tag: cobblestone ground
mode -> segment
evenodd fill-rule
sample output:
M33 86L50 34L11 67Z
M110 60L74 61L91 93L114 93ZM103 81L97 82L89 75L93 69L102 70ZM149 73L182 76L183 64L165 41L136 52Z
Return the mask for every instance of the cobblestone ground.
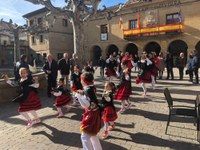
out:
M196 129L193 118L173 116L169 127L167 136L165 133L166 124L168 116L168 109L167 104L164 98L163 91L164 87L168 87L173 97L185 99L177 102L176 104L194 106L195 95L200 93L200 89L199 85L194 85L187 81L189 77L185 77L183 81L175 80L157 80L156 90L151 90L148 84L148 95L145 99L141 96L142 92L140 85L132 84L132 88L133 94L130 99L135 106L128 110L124 114L120 114L116 123L116 129L109 132L109 137L105 140L101 140L103 150L163 150L171 149L184 150L196 150L200 149L199 143L196 140ZM74 106L68 114L64 109L65 114L63 118L55 118L56 110L53 106L54 98L50 99L42 95L41 100L43 104L43 108L38 111L38 113L41 117L42 123L28 130L25 127L26 123L22 117L18 114L17 110L18 104L9 102L0 104L0 150L73 150L82 149L81 141L80 139L79 124L82 118L83 109ZM95 83L97 86L98 95L100 96L102 92L104 83L107 79L100 79L98 75L99 71L97 70L95 77ZM119 110L120 104L117 100L115 103L118 111ZM97 136L102 137L103 128ZM137 74L133 72L133 77ZM119 82L116 78L115 83ZM176 78L178 78L176 72Z

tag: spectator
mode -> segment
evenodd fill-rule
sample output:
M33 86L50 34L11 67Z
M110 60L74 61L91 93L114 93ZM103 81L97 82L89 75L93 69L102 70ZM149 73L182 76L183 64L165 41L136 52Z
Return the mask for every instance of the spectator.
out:
M70 70L70 61L68 57L68 53L64 53L63 55L63 59L62 57L58 62L58 70L60 71L61 77L62 79L63 77L66 81L66 87L68 87L68 83Z
M165 68L165 60L164 59L163 54L164 53L160 52L158 58L158 70L159 76L158 74L159 79L162 79L163 75L163 72Z
M73 52L72 57L70 60L70 66L71 72L72 74L74 70L74 66L77 65L78 65L78 59L76 53L74 53Z
M193 53L192 67L193 71L195 75L195 82L192 83L197 84L199 84L198 73L199 64L199 60L197 59L199 59L197 55L197 51L195 49Z
M104 71L105 65L105 61L101 55L100 58L98 62L98 64L100 68L100 74L101 78L104 78Z
M167 52L166 61L167 75L167 79L166 77L167 81L171 75L171 77L172 81L174 79L173 68L173 55L171 53Z
M45 63L43 67L43 69L47 76L47 96L50 97L51 97L51 93L52 89L56 88L57 71L57 62L54 60L52 55L50 53L47 57L47 61Z
M177 66L179 70L179 80L182 80L183 78L183 73L185 65L186 64L185 61L184 53L182 52L181 52L179 57L177 61Z
M189 81L192 82L193 82L193 70L192 66L193 58L193 53L191 53L189 54L188 67L187 68L189 76Z
M139 70L138 64L139 58L138 54L135 54L133 59L134 63L135 71L138 69Z

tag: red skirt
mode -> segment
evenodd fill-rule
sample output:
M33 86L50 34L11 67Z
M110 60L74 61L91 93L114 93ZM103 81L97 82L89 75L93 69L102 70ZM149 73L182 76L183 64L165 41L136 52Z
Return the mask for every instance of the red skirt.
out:
M130 81L126 81L122 84L118 86L120 87L118 87L114 96L114 99L119 100L128 100L129 96L132 94L131 86L131 82Z
M154 77L158 76L158 68L157 67L153 67L153 69L151 71L151 75L155 76Z
M26 100L24 101L22 101L18 104L20 105L18 109L18 112L25 112L33 110L37 110L41 108L41 104L40 102L39 95L38 97L34 91L30 91L30 93L28 95Z
M71 95L63 94L62 95L57 97L56 100L56 104L55 102L56 107L62 107L69 104L70 103L72 99Z
M142 82L143 83L150 83L151 81L151 72L149 71L145 71L142 75L137 77L136 80L136 84L138 84Z
M116 72L113 70L108 68L105 74L109 77L114 76L116 76Z
M91 135L95 135L100 131L102 123L101 114L99 109L98 109L94 111L87 111L83 114L83 118L80 124L80 131L83 132L84 132Z
M76 92L78 90L82 90L84 88L80 87L82 88L75 86L77 85L73 84L71 90L72 88L72 92Z
M116 111L113 106L107 106L106 108L105 106L103 113L102 118L104 121L105 122L110 122L115 121L118 117Z

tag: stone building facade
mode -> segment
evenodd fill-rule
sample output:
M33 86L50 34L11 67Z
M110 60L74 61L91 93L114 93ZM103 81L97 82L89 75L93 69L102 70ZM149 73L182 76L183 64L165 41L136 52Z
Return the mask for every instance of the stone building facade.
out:
M9 26L12 25L12 21L9 22L1 20L0 23L0 68L11 67L13 67L14 63L14 33L10 30ZM25 33L23 32L22 31L19 35L19 40L20 49L19 54L26 54L28 56L30 52L29 49L27 37Z
M47 8L43 8L24 15L23 17L27 19L27 23L29 30L30 31L28 36L30 49L31 48L36 54L37 60L39 59L39 61L43 60L50 52L56 60L60 58L61 58L63 53L67 51L70 56L73 52L73 32L71 24L67 19L61 18L58 16L50 14Z
M108 55L114 52L127 51L133 55L137 53L139 55L144 51L151 52L149 51L154 51L158 54L167 51L172 52L175 62L180 52L184 52L186 57L188 56L189 52L195 49L200 52L200 16L199 12L200 4L200 0L143 0L145 1L137 0L129 0L126 6L121 5L122 9L119 9L119 5L99 10L97 14L84 23L84 48L86 52L83 55L86 60L92 60L96 63L101 55L105 58ZM29 43L31 48L39 54L43 55L43 56L50 52L57 58L64 52L67 51L70 55L73 51L73 42L72 27L69 22L67 27L63 27L63 19L55 16L49 15L47 16L48 20L44 17L49 11L44 8L23 16L28 19L28 26L41 22L41 18L43 19L42 24L45 29L43 32L38 32L29 36ZM40 42L42 38L44 42ZM49 24L48 22L53 23L54 24Z
M174 55L174 62L178 56L180 52L184 52L187 57L189 52L196 49L200 52L200 14L198 13L200 6L200 1L196 0L153 0L144 2L132 0L130 0L126 6L119 11L117 9L120 7L115 6L99 11L95 18L93 18L85 24L85 49L90 52L87 57L94 61L98 60L100 55L105 57L109 54L120 51L127 51L134 55L136 53L140 54L144 51L151 52L149 51L154 51L158 54L159 52L170 51ZM120 25L124 27L120 29Z

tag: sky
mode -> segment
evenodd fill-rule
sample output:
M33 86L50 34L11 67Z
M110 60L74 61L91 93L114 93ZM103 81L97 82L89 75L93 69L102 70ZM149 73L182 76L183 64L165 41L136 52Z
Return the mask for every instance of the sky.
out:
M15 23L19 25L24 25L26 22L26 20L22 17L23 15L33 11L39 9L43 7L42 5L35 5L31 3L24 0L0 0L0 19L4 18L3 19L3 20L8 21L11 19L13 20L13 23ZM99 6L100 8L104 5L106 5L108 7L113 5L117 5L117 4L126 2L128 0L102 0ZM63 2L66 0L52 0L52 3L56 6L64 6L65 3Z

